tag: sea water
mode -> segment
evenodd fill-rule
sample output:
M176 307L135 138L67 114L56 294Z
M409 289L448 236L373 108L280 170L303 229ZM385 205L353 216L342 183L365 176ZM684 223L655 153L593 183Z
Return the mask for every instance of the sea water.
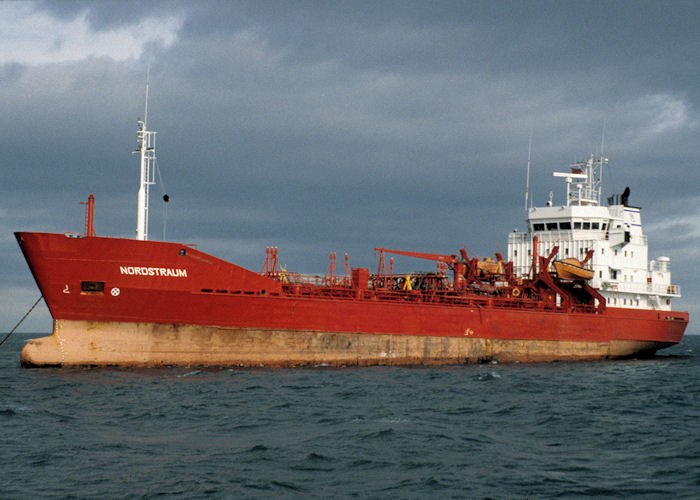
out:
M19 352L26 338L39 335L16 334L0 348L0 498L8 498L476 498L700 498L700 336L687 336L680 345L661 351L655 359L535 364L492 364L440 367L400 367L284 369L24 369L19 366Z

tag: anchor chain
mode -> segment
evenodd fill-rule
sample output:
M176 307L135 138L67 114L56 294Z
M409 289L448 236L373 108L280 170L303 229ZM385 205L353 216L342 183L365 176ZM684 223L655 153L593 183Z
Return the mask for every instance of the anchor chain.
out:
M8 334L0 343L0 346L10 337L26 318L33 310L36 307L43 297L44 296L40 296L33 305Z

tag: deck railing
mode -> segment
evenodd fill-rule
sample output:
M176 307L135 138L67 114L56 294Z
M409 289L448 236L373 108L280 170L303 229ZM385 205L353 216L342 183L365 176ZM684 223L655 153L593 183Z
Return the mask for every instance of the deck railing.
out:
M621 293L630 293L649 294L679 297L681 296L681 289L679 285L652 283L615 282L603 281L600 288L604 291L609 291Z

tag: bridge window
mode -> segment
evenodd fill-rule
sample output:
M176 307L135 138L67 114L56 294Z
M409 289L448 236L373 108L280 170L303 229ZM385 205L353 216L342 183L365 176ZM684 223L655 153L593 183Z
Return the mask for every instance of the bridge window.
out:
M546 223L547 230L557 230L557 223L555 222L550 222Z
M571 222L567 222L569 221L565 222L560 222L559 225L560 229L563 230L570 230L571 228Z
M599 222L593 222L592 225L592 229L594 230L598 230L599 228Z
M580 225L583 224L579 221L575 222L574 223L574 229L581 229L582 226Z
M536 231L543 231L544 229L544 224L542 223L537 223L533 224L533 230Z
M589 222L584 222L583 225L583 229L586 230L590 230L591 223Z

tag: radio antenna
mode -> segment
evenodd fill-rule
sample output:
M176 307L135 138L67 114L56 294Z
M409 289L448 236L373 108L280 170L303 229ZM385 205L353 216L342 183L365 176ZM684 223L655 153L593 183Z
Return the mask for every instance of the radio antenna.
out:
M147 128L148 106L148 102L150 82L151 59L149 55L149 61L147 69L147 75L145 91L145 105L144 118L143 123L144 121L144 127Z
M531 128L529 138L528 154L527 169L526 184L525 201L525 210L527 213L528 207L529 191L530 177L531 157L532 135L532 130Z
M602 189L603 177L603 167L604 163L607 163L607 158L605 158L604 153L605 140L606 118L603 122L601 142L600 160L600 164L599 181Z

